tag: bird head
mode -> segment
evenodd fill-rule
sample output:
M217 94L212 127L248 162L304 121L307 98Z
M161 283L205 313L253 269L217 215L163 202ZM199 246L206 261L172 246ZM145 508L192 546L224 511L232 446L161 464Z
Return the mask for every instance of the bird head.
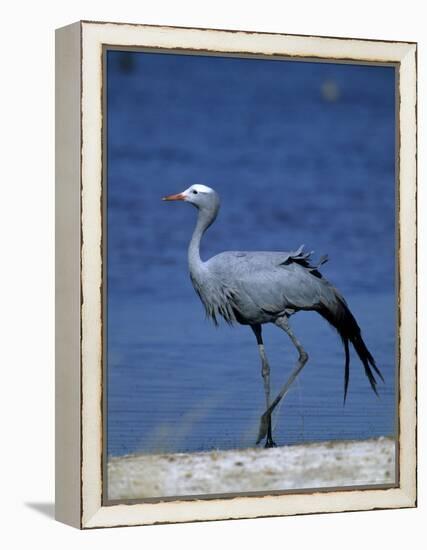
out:
M184 201L190 203L199 209L204 210L213 210L217 211L219 207L219 196L213 189L201 184L196 184L191 186L183 192L177 194L165 196L162 200L167 201Z

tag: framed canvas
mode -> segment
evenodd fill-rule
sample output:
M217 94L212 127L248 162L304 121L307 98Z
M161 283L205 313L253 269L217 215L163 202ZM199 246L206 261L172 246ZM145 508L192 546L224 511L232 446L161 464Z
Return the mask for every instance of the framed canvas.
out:
M56 518L79 528L88 528L410 507L416 506L416 47L415 43L81 21L56 31Z

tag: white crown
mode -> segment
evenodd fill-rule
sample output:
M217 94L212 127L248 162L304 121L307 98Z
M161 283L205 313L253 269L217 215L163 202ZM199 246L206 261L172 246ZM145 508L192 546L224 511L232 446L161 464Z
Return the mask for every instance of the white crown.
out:
M199 192L209 193L213 193L214 191L214 190L204 185L200 184L195 184L190 187L191 190L194 190L193 189Z

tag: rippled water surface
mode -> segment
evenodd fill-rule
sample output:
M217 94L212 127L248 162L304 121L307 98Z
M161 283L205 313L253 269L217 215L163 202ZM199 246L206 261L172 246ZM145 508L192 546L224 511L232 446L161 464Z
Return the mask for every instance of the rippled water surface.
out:
M182 190L195 182L215 187L223 200L220 215L205 237L202 254L205 259L224 250L291 250L304 243L319 256L327 253L331 259L321 270L345 295L362 328L365 340L386 378L378 399L371 391L359 361L353 354L348 401L343 408L343 350L337 334L315 313L300 313L291 319L295 331L311 358L273 420L278 444L316 440L362 438L395 433L395 165L394 68L382 67L120 52L109 52L107 62L108 138L108 223L107 436L108 454L118 455L136 451L182 451L253 446L265 399L257 350L252 331L246 327L214 326L204 318L204 311L189 281L186 251L197 213L186 203L161 203L160 196ZM281 386L295 362L295 352L284 333L272 325L265 327L265 343L272 370L273 394Z

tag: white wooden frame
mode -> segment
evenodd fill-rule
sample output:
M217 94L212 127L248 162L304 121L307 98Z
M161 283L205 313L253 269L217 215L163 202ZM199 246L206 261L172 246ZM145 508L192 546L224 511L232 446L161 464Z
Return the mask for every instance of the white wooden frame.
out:
M416 52L416 44L412 43L198 29L158 27L126 24L79 22L58 30L56 34L56 212L57 216L56 281L56 516L58 520L82 528L268 516L385 508L412 507L416 505ZM102 363L103 354L102 245L103 228L102 205L103 148L102 139L102 117L103 49L104 45L245 55L358 62L393 63L398 67L398 145L399 341L399 419L398 486L393 488L318 492L314 493L218 498L128 504L102 505L103 452Z

